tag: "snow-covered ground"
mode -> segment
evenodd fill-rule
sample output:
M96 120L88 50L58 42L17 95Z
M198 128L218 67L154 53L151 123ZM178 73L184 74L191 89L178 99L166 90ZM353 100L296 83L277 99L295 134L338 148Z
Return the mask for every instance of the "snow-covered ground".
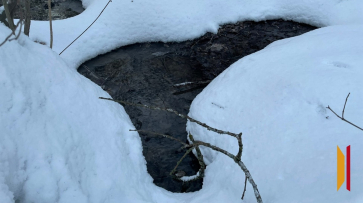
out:
M302 0L296 1L286 0L169 0L116 0L111 2L96 23L66 51L61 55L71 67L76 68L83 62L100 54L105 53L121 46L137 42L156 41L180 41L198 37L207 32L217 32L220 24L245 20L253 20L257 21L280 18L302 22L318 26L326 26L342 24L363 23L363 16L361 12L363 8L363 1L359 0ZM86 9L82 14L68 19L53 22L54 40L54 51L59 53L91 24L105 6L109 0L82 0ZM32 22L31 39L49 43L49 23L45 21Z
M243 132L244 153L242 158L254 177L265 200L270 202L363 202L363 132L342 121L326 108L329 104L340 115L347 95L351 91L345 113L345 118L363 127L363 79L363 43L363 25L355 26L348 25L323 28L300 36L283 40L273 43L261 51L243 58L231 66L210 83L196 98L191 105L190 116L215 127L237 133ZM204 189L223 187L228 188L229 195L238 197L244 178L240 168L228 157L207 150L203 150L208 161L213 163L208 166ZM225 135L218 135L189 122L187 130L200 140L205 140L235 154L238 152L237 140ZM337 193L336 179L337 171L337 145L345 152L346 146L351 145L351 188L351 192L345 191L345 183ZM246 202L253 202L252 186L248 193Z
M359 0L304 0L298 1L276 0L237 0L225 1L219 0L149 1L143 0L113 1L100 18L80 39L59 57L58 53L90 24L106 4L107 0L84 0L85 11L78 16L66 20L54 21L54 51L23 36L17 41L7 42L0 50L0 202L86 202L207 202L211 203L228 202L240 202L244 179L242 172L228 157L203 149L208 165L202 191L186 194L174 194L155 186L147 173L140 140L137 133L127 131L134 128L128 116L120 105L111 102L99 100L99 96L110 97L103 90L76 72L75 68L86 60L126 44L148 41L179 41L199 36L208 31L216 32L221 23L243 20L260 20L283 18L325 27L297 37L281 40L256 53L243 58L234 64L220 75L194 100L190 110L190 115L212 126L237 133L243 131L244 153L242 159L250 170L258 186L264 202L363 202L363 163L359 161L363 155L362 132L337 118L324 107L329 105L339 113L342 109L346 95L351 92L344 117L362 127L363 109L362 105L363 47L363 2ZM336 145L343 149L350 144L352 148L352 192L345 191L344 186L336 192ZM217 145L233 153L237 151L236 141L224 135L217 135L188 122L187 130L197 138ZM47 22L32 22L30 39L49 42L49 35ZM256 202L249 183L244 202ZM0 23L0 40L4 39L11 31Z

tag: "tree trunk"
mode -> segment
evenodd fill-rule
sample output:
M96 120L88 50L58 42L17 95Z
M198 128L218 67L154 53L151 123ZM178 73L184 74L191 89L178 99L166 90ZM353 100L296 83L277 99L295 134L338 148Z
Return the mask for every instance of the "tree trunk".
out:
M53 35L52 24L51 9L51 0L48 0L48 7L49 11L48 15L49 15L50 31L50 47L52 50L53 42Z
M7 4L7 0L2 0L4 7L7 20L9 27L15 35L15 26L13 21L13 17L12 19L11 14L8 3Z
M30 30L31 19L30 6L30 0L24 0L25 14L25 18L24 33L25 35L29 36Z

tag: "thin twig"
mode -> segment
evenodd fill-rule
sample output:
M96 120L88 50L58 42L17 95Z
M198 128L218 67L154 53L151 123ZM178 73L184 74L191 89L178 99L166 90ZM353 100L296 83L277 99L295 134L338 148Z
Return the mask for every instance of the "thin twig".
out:
M344 107L342 111L342 118L344 118L345 107L346 107L347 102L348 98L350 95L350 93L348 93L348 94L345 101Z
M10 39L10 40L14 40L9 38L13 35L15 35L15 33L13 32L11 32L0 45L0 47L4 44ZM15 31L18 27L22 22L22 20L19 20L15 28Z
M87 29L85 30L74 40L61 52L60 52L59 56L60 55L69 47L79 38L95 23L104 11L110 2L112 2L112 0L109 0L109 1L98 16L92 23L93 24L89 25Z
M327 108L331 111L339 118L344 121L357 128L363 131L363 128L360 127L352 123L344 118L343 118L335 113L330 107L329 105L328 107L325 108Z
M237 161L239 160L232 154L227 151L220 148L211 144L200 141L197 141L191 145L195 146L200 145L210 148L214 150L222 153L234 160L240 167L245 174L248 180L252 186L253 187L255 196L258 203L262 203L263 202L257 187L257 185L254 181L249 171L245 165L241 160Z
M246 190L247 178L247 176L245 176L244 190L241 198L243 200Z
M22 29L23 24L23 20L20 20L20 27L18 33L15 37L16 38L9 39L9 41L17 40L20 36Z
M258 203L263 203L262 198L258 190L257 185L251 175L249 171L245 165L241 160L242 153L243 149L242 140L242 133L236 134L224 131L219 130L206 125L206 124L200 122L187 116L180 114L176 111L171 109L163 109L159 107L154 107L140 104L136 104L123 101L115 100L108 98L98 97L101 99L113 101L122 104L147 108L155 110L160 110L165 111L176 114L180 117L185 118L192 122L194 122L212 131L222 134L228 134L232 136L237 138L239 145L239 150L236 156L235 156L227 151L211 144L200 141L195 141L192 135L189 132L189 138L194 143L184 146L185 148L189 148L183 156L177 163L173 170L170 172L170 176L174 174L177 168L184 158L195 148L197 152L198 158L200 162L201 168L197 174L190 180L194 180L203 177L205 164L204 165L203 157L200 151L199 146L203 146L222 153L234 160L235 163L237 163L245 174L246 179L249 181L253 188L256 199ZM154 133L161 135L165 137L171 138L171 136L166 136L158 133ZM245 188L242 197L243 198L246 188L246 180L245 182ZM181 179L177 177L178 179L183 180ZM138 130L133 130L136 131Z
M198 145L197 147L196 145L195 150L196 148L197 157L200 167L199 174L199 178L203 178L204 177L204 173L206 168L206 164L205 164L203 156ZM189 133L189 139L194 143L195 141L193 135Z
M363 128L360 127L345 119L344 117L344 113L347 101L350 94L351 93L349 93L346 98L343 110L342 112L342 116L339 116L334 110L333 111L329 105L327 106L329 107L325 107L334 113L337 117L353 126L363 131Z
M173 87L177 87L189 85L194 85L203 84L207 84L211 82L211 80L205 80L207 81L202 81L190 82L186 82L175 84L174 83Z
M114 100L109 98L99 97L101 99L108 100L123 104L132 106L136 106L140 107L147 108L155 110L167 111L168 112L173 113L182 118L188 119L189 121L194 122L204 127L208 130L215 132L219 134L226 134L236 138L238 137L238 134L232 133L228 131L224 131L211 127L206 124L196 120L186 115L181 114L174 110L169 108L163 108L150 106L141 104L137 104L119 100Z
M187 150L180 160L179 160L174 168L170 173L170 175L173 175L175 172L177 168L185 157L195 148L193 147L191 147L191 148Z
M9 38L14 34L12 33L6 37L4 41L0 44L0 47L7 42Z
M180 143L186 147L189 146L188 144L178 139L168 135L154 132L150 131L140 130L133 129L135 130L130 129L129 131L134 131L147 133L156 135L163 136L163 137L171 139L176 141Z
M243 148L242 137L242 133L240 133L239 135L238 133L237 141L238 139L239 150L236 156L237 159L240 160L241 160Z
M102 89L104 89L104 85L110 80L111 80L115 77L116 73L119 73L121 71L118 69L116 69L111 76L107 77L100 86L101 86Z

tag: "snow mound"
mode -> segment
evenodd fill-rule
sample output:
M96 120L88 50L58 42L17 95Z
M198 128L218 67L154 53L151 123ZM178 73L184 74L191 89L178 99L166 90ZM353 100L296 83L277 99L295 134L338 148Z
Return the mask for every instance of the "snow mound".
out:
M363 23L363 16L361 12L363 5L363 1L359 0L344 1L340 0L301 0L297 1L285 0L197 0L158 0L154 1L146 0L117 0L110 3L101 16L91 28L61 55L72 68L77 68L81 63L98 55L105 53L122 46L138 42L157 41L169 42L174 41L183 41L201 36L207 32L217 33L220 24L248 20L259 21L279 18L321 26L345 24ZM86 10L79 15L68 19L53 22L54 41L53 48L58 54L90 25L99 14L109 0L82 0L83 4ZM45 21L33 21L30 33L32 39L49 43L49 23Z
M159 190L152 184L152 179L147 173L140 139L137 133L128 131L134 128L128 116L121 105L111 102L98 99L99 96L111 97L102 89L67 66L59 56L47 47L33 42L23 35L19 40L8 42L0 48L0 168L0 203L6 203L15 201L24 202L50 203L55 202L150 202L154 201L150 192ZM0 39L4 39L11 31L0 23Z
M361 202L363 197L363 161L363 132L339 119L325 107L329 106L340 115L347 95L351 92L345 111L345 118L363 127L363 94L362 90L363 84L363 48L362 44L363 26L333 26L319 29L297 37L281 40L273 43L263 50L240 59L216 78L196 97L191 106L189 115L216 128L237 133L243 132L244 151L242 159L252 174L265 202L289 203L294 202ZM236 202L243 190L244 176L243 172L230 158L202 147L208 165L203 190L219 190L216 188L224 188L222 192ZM193 123L188 122L187 129L198 140L206 141L225 149L234 154L238 153L238 146L235 138L211 132ZM336 179L337 155L337 145L345 154L345 147L351 144L351 192L345 191L345 183L337 193ZM246 202L254 202L253 189L249 186L246 193ZM204 199L200 202L206 202L210 200Z

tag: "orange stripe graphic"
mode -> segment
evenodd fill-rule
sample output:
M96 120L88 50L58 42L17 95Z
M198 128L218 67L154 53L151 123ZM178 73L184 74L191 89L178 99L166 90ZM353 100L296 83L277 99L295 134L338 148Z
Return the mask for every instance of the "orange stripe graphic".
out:
M345 157L343 153L337 145L337 192L345 181L345 167L344 165L345 161Z

